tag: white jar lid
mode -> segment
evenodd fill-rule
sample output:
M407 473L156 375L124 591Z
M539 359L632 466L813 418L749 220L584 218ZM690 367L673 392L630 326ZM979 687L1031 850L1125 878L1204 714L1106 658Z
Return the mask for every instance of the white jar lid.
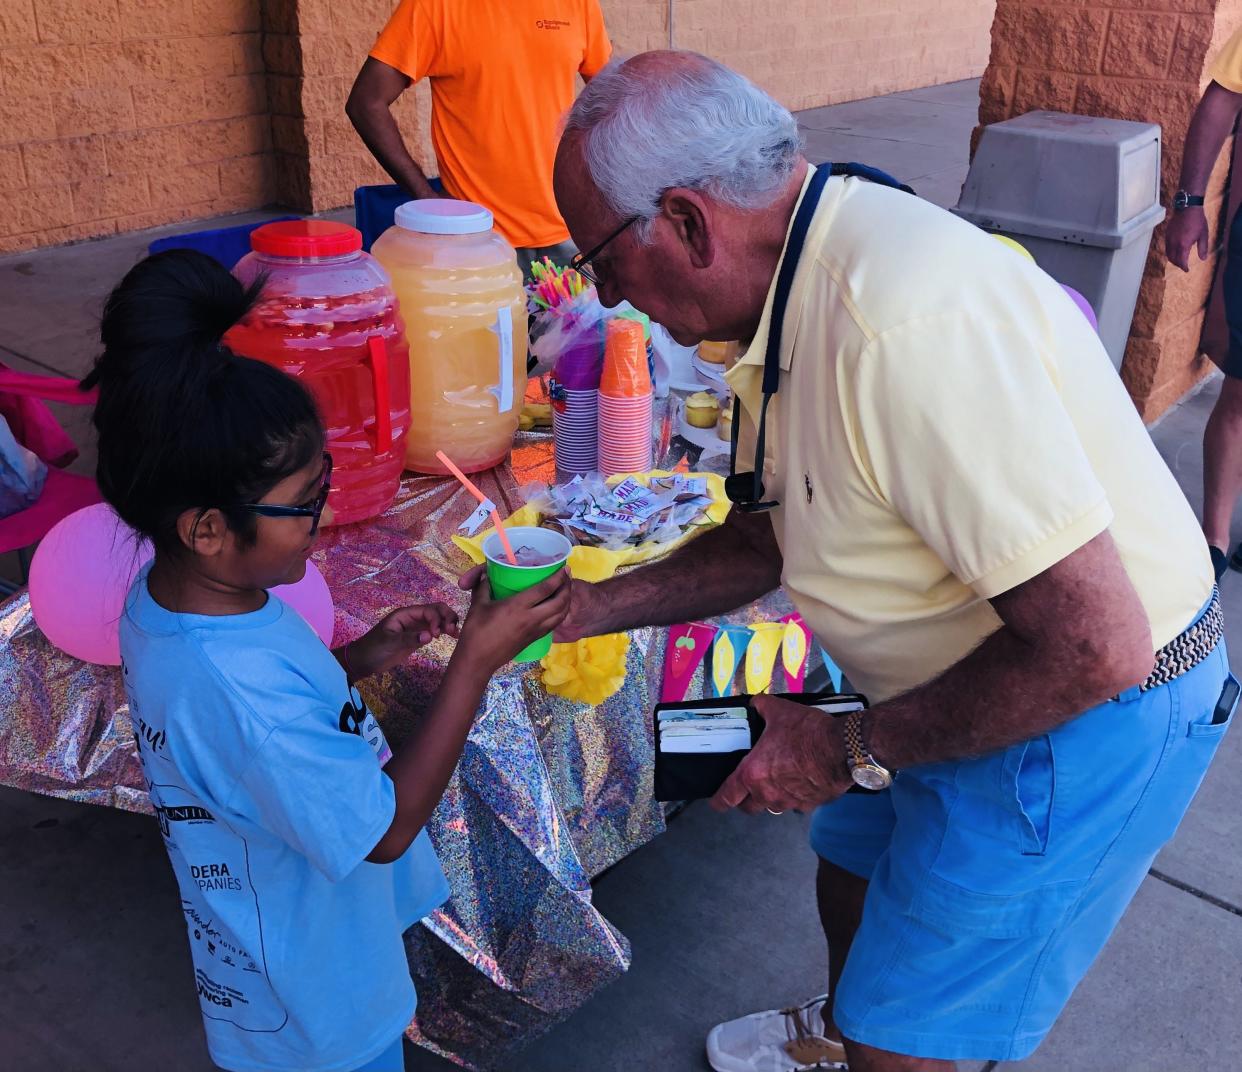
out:
M490 211L476 203L449 199L420 199L404 203L395 210L394 219L395 224L405 230L433 234L454 235L484 233L493 228L493 217Z

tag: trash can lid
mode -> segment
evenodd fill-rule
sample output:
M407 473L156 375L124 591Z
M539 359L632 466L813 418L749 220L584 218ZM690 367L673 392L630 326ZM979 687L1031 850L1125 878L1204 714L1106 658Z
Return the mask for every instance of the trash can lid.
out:
M1160 128L1157 124L1043 111L1035 111L984 128L955 213L986 229L1105 248L1119 248L1147 235L1164 216L1160 201Z
M493 214L481 205L471 202L440 198L414 200L404 203L395 210L394 223L402 229L430 234L457 235L483 233L493 228Z
M306 258L337 256L362 250L362 236L360 231L346 224L323 220L306 219L270 223L256 228L250 235L251 248L256 252L276 256Z

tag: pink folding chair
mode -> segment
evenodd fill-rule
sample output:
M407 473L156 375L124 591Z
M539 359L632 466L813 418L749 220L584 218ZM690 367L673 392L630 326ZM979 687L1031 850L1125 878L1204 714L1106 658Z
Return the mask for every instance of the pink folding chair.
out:
M84 507L102 501L94 479L64 472L63 468L77 457L79 451L43 402L51 401L75 405L93 405L98 393L79 390L76 380L21 373L0 365L0 414L7 420L17 441L43 459L49 466L46 481L39 499L29 507L0 519L0 553L18 552L23 584L27 578L30 550L63 518ZM0 591L14 592L17 586L0 579Z

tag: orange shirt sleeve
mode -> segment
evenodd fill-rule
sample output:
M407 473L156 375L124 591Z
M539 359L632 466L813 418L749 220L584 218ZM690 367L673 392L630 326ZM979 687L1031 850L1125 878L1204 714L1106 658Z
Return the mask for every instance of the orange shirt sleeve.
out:
M434 74L443 36L443 28L430 8L434 5L425 0L402 0L378 37L370 56L400 71L415 82Z
M612 46L605 26L602 12L598 0L585 0L584 22L586 29L586 43L583 59L578 72L586 78L592 78L608 63L612 52Z

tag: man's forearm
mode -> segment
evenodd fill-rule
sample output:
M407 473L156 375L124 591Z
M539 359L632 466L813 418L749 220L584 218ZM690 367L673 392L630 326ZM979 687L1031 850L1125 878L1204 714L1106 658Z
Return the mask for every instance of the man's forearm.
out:
M1004 624L975 650L928 683L875 708L865 721L868 744L879 762L894 769L984 754L1045 733L1146 678L1155 658L1146 613L1121 566L1110 537L1105 533L1036 579L992 601Z
M1185 145L1180 178L1181 188L1191 194L1201 196L1205 193L1210 175L1224 143L1236 122L1242 97L1212 82L1193 114Z
M351 100L347 113L356 130L374 157L395 181L416 198L433 198L437 195L420 167L410 154L389 107L378 101L359 103Z
M1092 687L1090 682L1060 675L1052 660L1028 647L1003 626L976 650L929 683L891 701L876 706L867 721L868 744L879 762L894 769L980 755L1041 735L1112 695L1116 689Z
M612 632L648 625L669 625L724 613L753 601L780 585L782 559L769 520L737 516L735 510L723 525L699 537L665 559L598 585L605 608L598 632Z

